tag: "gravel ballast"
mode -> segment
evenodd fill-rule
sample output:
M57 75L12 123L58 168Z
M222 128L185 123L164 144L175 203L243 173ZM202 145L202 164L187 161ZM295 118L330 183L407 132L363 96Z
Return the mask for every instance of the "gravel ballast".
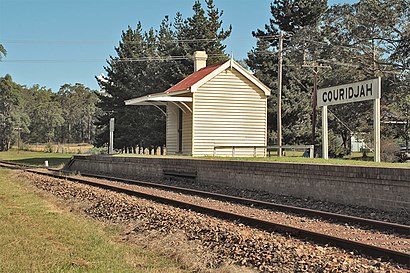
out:
M193 267L193 271L206 271L224 264L233 263L264 272L407 272L398 265L393 263L383 262L377 259L369 259L332 247L318 245L279 234L265 232L236 223L225 221L190 211L160 204L150 201L63 180L21 172L18 172L18 176L30 181L38 188L48 192L64 200L68 205L79 208L81 212L93 218L126 226L127 231L124 235L124 240L131 241L142 241L136 238L156 239L165 237L172 241L175 237L175 244L185 241L183 248L190 249L198 255L203 257L206 262ZM177 255L178 249L172 249L173 255Z

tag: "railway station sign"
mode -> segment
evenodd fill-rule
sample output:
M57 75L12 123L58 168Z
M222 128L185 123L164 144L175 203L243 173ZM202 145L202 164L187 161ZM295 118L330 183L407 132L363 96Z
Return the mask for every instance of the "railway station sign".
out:
M342 85L320 89L317 92L317 105L322 107L322 153L324 159L328 159L328 112L327 107L331 105L343 104L368 100L374 100L373 106L374 112L373 116L374 128L374 162L380 162L380 109L381 87L381 78L379 78L363 81Z
M381 97L380 87L378 78L374 79L336 86L327 88L319 89L317 95L317 106L334 105L361 101L377 99Z

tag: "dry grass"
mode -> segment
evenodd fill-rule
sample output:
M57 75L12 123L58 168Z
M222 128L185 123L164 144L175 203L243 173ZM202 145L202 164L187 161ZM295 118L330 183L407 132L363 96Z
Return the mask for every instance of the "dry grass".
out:
M186 235L182 232L169 234L165 236L160 232L153 230L141 233L135 232L137 224L135 222L130 226L131 230L127 234L126 240L131 241L139 245L143 245L153 251L158 252L171 258L183 265L183 267L191 272L210 273L247 273L258 272L248 268L240 267L233 264L233 261L225 260L220 260L217 253L211 252L203 247L200 241L196 242L197 241L188 240Z
M88 153L93 147L93 145L84 143L80 143L76 144L29 144L25 145L24 149L28 151L37 152L47 152L58 153L77 154L81 154Z

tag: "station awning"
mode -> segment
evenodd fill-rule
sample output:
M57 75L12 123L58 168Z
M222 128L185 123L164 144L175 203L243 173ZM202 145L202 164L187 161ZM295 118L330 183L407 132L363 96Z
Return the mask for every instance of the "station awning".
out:
M175 105L179 108L184 112L187 110L192 113L192 110L186 103L192 102L192 97L183 97L171 96L167 94L162 93L158 93L156 94L152 94L141 97L130 99L125 101L125 105L128 106L139 105L143 105L164 106L168 104L166 103L171 103Z

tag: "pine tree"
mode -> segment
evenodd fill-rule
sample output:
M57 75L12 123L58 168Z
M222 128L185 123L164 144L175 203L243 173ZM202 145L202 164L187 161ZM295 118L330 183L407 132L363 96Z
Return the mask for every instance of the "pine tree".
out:
M19 141L21 140L24 134L28 134L29 132L30 119L26 111L26 105L24 101L23 93L27 90L24 86L18 84L13 81L11 76L7 74L5 77L0 78L0 151L5 151L12 147L10 146L15 143L17 138L20 137Z
M285 31L287 39L284 42L285 53L284 54L282 108L283 142L291 144L310 143L311 111L312 113L311 96L312 77L308 70L303 70L301 67L304 61L305 53L305 39L310 36L316 36L320 19L327 7L327 1L320 1L306 0L302 1L286 0L275 0L271 5L271 11L272 17L264 30L258 29L252 33L257 39L256 47L251 50L248 54L247 64L254 71L256 76L272 89L272 95L268 100L268 129L270 132L269 139L271 144L275 141L277 128L276 122L277 118L276 108L277 101L276 96L278 72L278 33ZM313 55L316 52L313 50L307 54Z
M106 77L98 80L103 89L104 93L99 96L100 101L98 105L103 111L102 115L98 117L96 124L102 131L96 138L96 145L101 146L108 142L108 130L107 126L111 117L115 118L115 135L114 144L116 149L129 149L138 145L147 147L152 144L150 139L146 138L150 125L155 124L157 117L156 109L152 109L148 107L126 107L123 101L136 97L143 96L152 92L153 84L149 81L150 67L151 63L150 58L155 57L155 38L152 30L147 33L143 33L141 23L138 24L135 30L130 27L122 33L121 40L116 50L118 56L110 58L108 65L105 69L107 73ZM163 125L163 118L159 120Z
M3 45L1 43L0 45L0 61L2 58L2 56L6 56L7 52Z
M163 114L156 108L148 106L125 107L124 100L153 93L162 92L178 82L193 72L193 65L192 56L196 50L206 50L210 57L209 65L226 58L224 52L225 46L221 44L231 34L231 27L226 31L221 29L222 23L220 18L223 13L216 9L212 0L208 0L206 12L197 0L193 6L194 16L183 20L182 14L177 13L172 26L168 17L165 17L161 23L158 31L152 28L144 33L140 22L134 31L130 26L122 35L120 43L116 50L118 57L111 57L106 68L107 76L98 80L105 93L99 96L100 100L99 106L103 112L98 118L97 125L101 131L96 140L96 146L102 146L108 142L108 130L107 125L111 116L116 119L115 125L114 144L116 149L127 149L139 146L150 148L165 145L165 119Z

